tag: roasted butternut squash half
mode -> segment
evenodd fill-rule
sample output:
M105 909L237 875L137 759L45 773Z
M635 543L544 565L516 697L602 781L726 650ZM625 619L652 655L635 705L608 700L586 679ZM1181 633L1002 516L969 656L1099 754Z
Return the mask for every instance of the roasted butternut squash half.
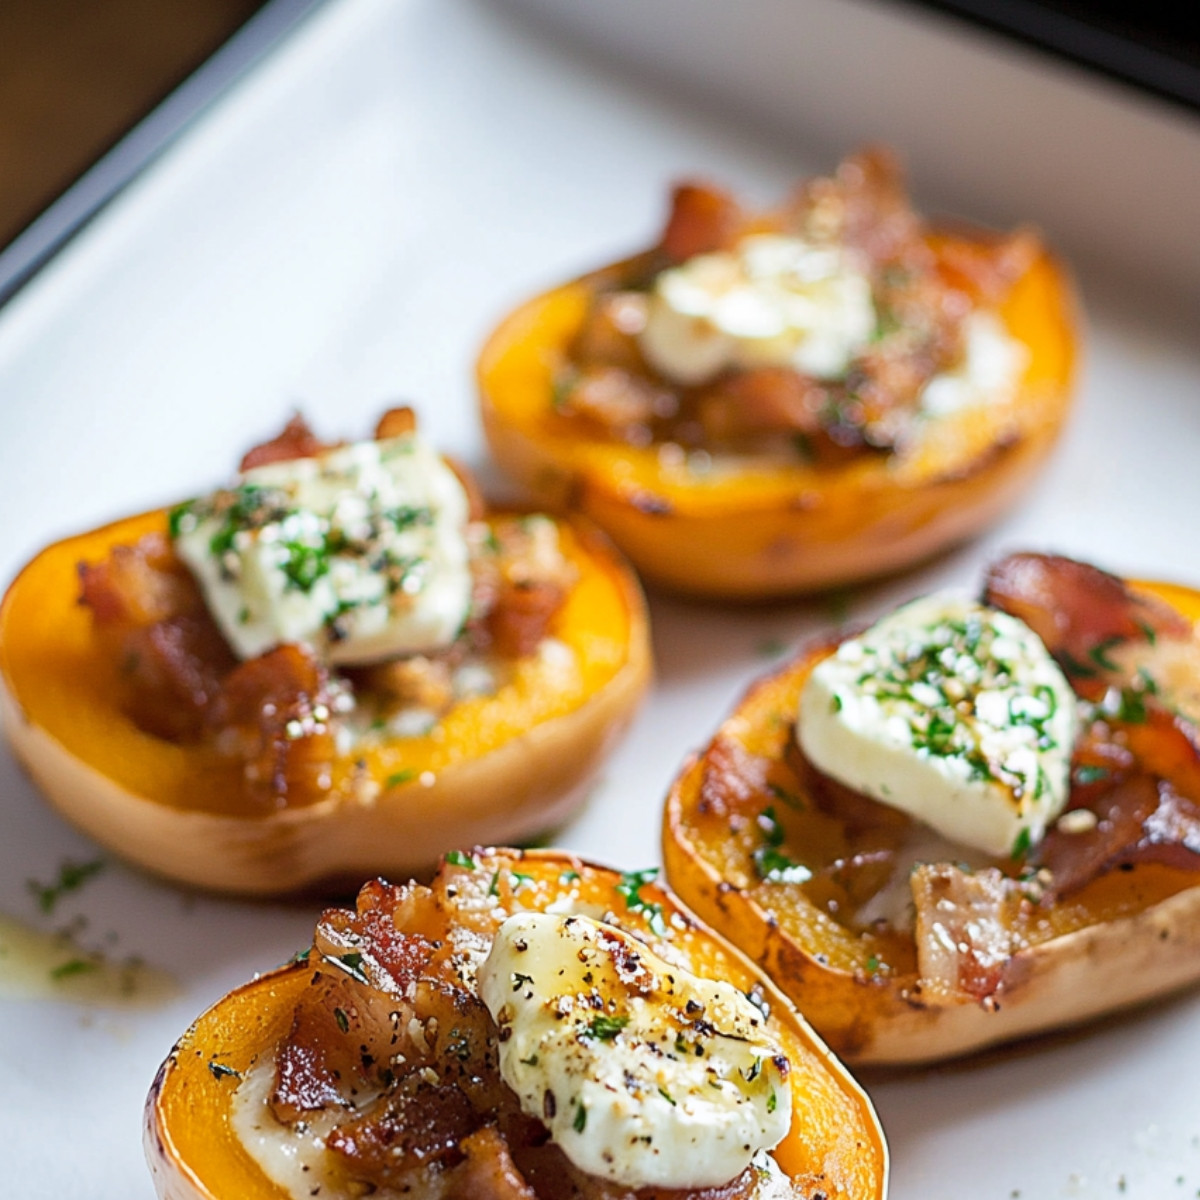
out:
M560 824L582 799L594 771L630 720L652 674L645 606L635 576L603 536L583 522L487 511L448 465L415 439L410 415L389 413L376 440L334 447L319 443L301 422L246 457L237 485L173 509L133 517L50 545L19 574L0 606L0 710L11 745L41 791L62 814L114 852L163 876L221 891L263 895L432 867L443 850L467 837L527 839Z
M1174 585L1126 582L1088 565L1052 556L1018 553L990 568L982 603L931 597L905 606L861 635L812 647L751 689L703 752L689 761L671 789L663 823L667 877L684 900L765 969L841 1056L853 1063L905 1064L935 1060L1086 1020L1152 999L1200 979L1200 641L1200 592Z
M525 302L499 324L477 363L484 426L495 459L543 507L580 510L608 532L648 581L683 593L743 600L808 592L903 569L977 533L1024 495L1062 428L1072 397L1077 345L1077 309L1067 272L1032 231L999 235L976 228L930 224L911 211L895 161L879 150L848 159L831 178L811 181L778 211L753 215L711 186L678 187L667 226L655 248Z
M310 952L232 992L196 1021L168 1056L147 1099L145 1146L159 1196L173 1200L274 1200L318 1194L331 1200L360 1195L536 1200L564 1197L719 1200L777 1197L884 1200L889 1162L882 1132L868 1099L773 984L643 871L623 875L560 852L476 849L450 853L429 886L370 883L359 894L356 910L328 910L320 919Z

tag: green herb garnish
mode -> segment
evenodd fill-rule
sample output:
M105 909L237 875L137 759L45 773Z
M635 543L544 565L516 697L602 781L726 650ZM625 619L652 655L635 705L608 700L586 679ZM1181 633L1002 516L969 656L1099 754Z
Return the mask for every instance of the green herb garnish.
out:
M27 886L36 898L38 908L44 913L51 913L59 901L65 894L79 889L85 883L103 870L106 862L102 859L96 859L85 862L76 862L68 860L60 864L58 878L50 884L44 884L32 879L27 881Z
M610 1016L602 1014L594 1017L587 1027L587 1033L592 1038L605 1041L614 1039L617 1035L629 1022L629 1016Z
M644 899L640 894L640 889L658 876L658 868L648 868L643 870L624 873L615 887L616 892L623 897L629 911L642 913L652 931L659 936L665 936L667 932L661 904Z

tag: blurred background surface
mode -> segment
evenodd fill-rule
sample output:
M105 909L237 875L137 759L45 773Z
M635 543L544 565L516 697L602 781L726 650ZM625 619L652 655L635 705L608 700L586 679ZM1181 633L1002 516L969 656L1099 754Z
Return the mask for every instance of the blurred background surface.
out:
M4 246L258 10L265 0L4 0L0 5L0 246Z

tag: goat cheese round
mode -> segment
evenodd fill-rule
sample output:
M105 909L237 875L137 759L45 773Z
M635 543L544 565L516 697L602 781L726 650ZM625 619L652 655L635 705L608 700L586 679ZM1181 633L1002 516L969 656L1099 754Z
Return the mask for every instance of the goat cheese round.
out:
M845 641L813 670L800 697L796 736L803 751L820 770L851 787L922 820L944 836L993 855L1016 855L1038 841L1067 803L1069 767L1077 723L1075 695L1041 640L1025 623L1005 613L956 597L935 594L905 605L856 638Z
M446 646L456 638L469 612L472 584L466 530L469 505L462 484L440 456L415 435L338 446L318 456L268 464L242 473L236 485L176 509L171 516L175 547L200 584L213 617L240 658L251 658L281 643L304 642L334 664L362 664Z
M627 1187L702 1188L725 1184L745 1170L757 1152L776 1146L791 1126L789 1062L767 1032L763 1015L731 984L703 979L666 962L624 931L583 916L529 912L506 919L478 973L480 995L499 1027L500 1071L527 1113L544 1122L554 1140L578 1169Z
M733 251L698 255L658 275L639 342L647 361L670 380L685 385L702 384L729 367L786 366L824 380L844 375L854 355L873 337L877 324L870 280L854 263L851 253L839 245L817 245L792 236L761 234L742 238Z

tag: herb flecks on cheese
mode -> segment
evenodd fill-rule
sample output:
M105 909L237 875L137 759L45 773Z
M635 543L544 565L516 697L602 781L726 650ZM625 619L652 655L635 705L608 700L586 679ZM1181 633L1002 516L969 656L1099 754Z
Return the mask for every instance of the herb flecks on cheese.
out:
M501 1075L519 1098L524 1111L544 1122L554 1140L578 1169L627 1187L700 1188L724 1184L744 1171L756 1153L775 1146L790 1129L789 1063L769 1034L761 1011L728 983L701 979L663 960L625 932L584 916L525 913L506 919L478 973L480 995L498 1025Z
M934 595L904 605L861 636L846 641L814 670L802 692L796 736L807 757L821 770L849 786L920 819L948 838L995 855L1019 855L1037 842L1065 805L1069 788L1069 764L1077 726L1075 698L1061 671L1032 630L1013 616L956 597Z
M177 551L199 581L216 622L239 656L248 659L281 643L304 641L334 664L362 664L446 646L456 638L468 614L472 587L466 531L468 503L464 488L444 460L415 435L338 446L318 456L270 464L244 472L237 485L178 508L171 514L171 531Z

